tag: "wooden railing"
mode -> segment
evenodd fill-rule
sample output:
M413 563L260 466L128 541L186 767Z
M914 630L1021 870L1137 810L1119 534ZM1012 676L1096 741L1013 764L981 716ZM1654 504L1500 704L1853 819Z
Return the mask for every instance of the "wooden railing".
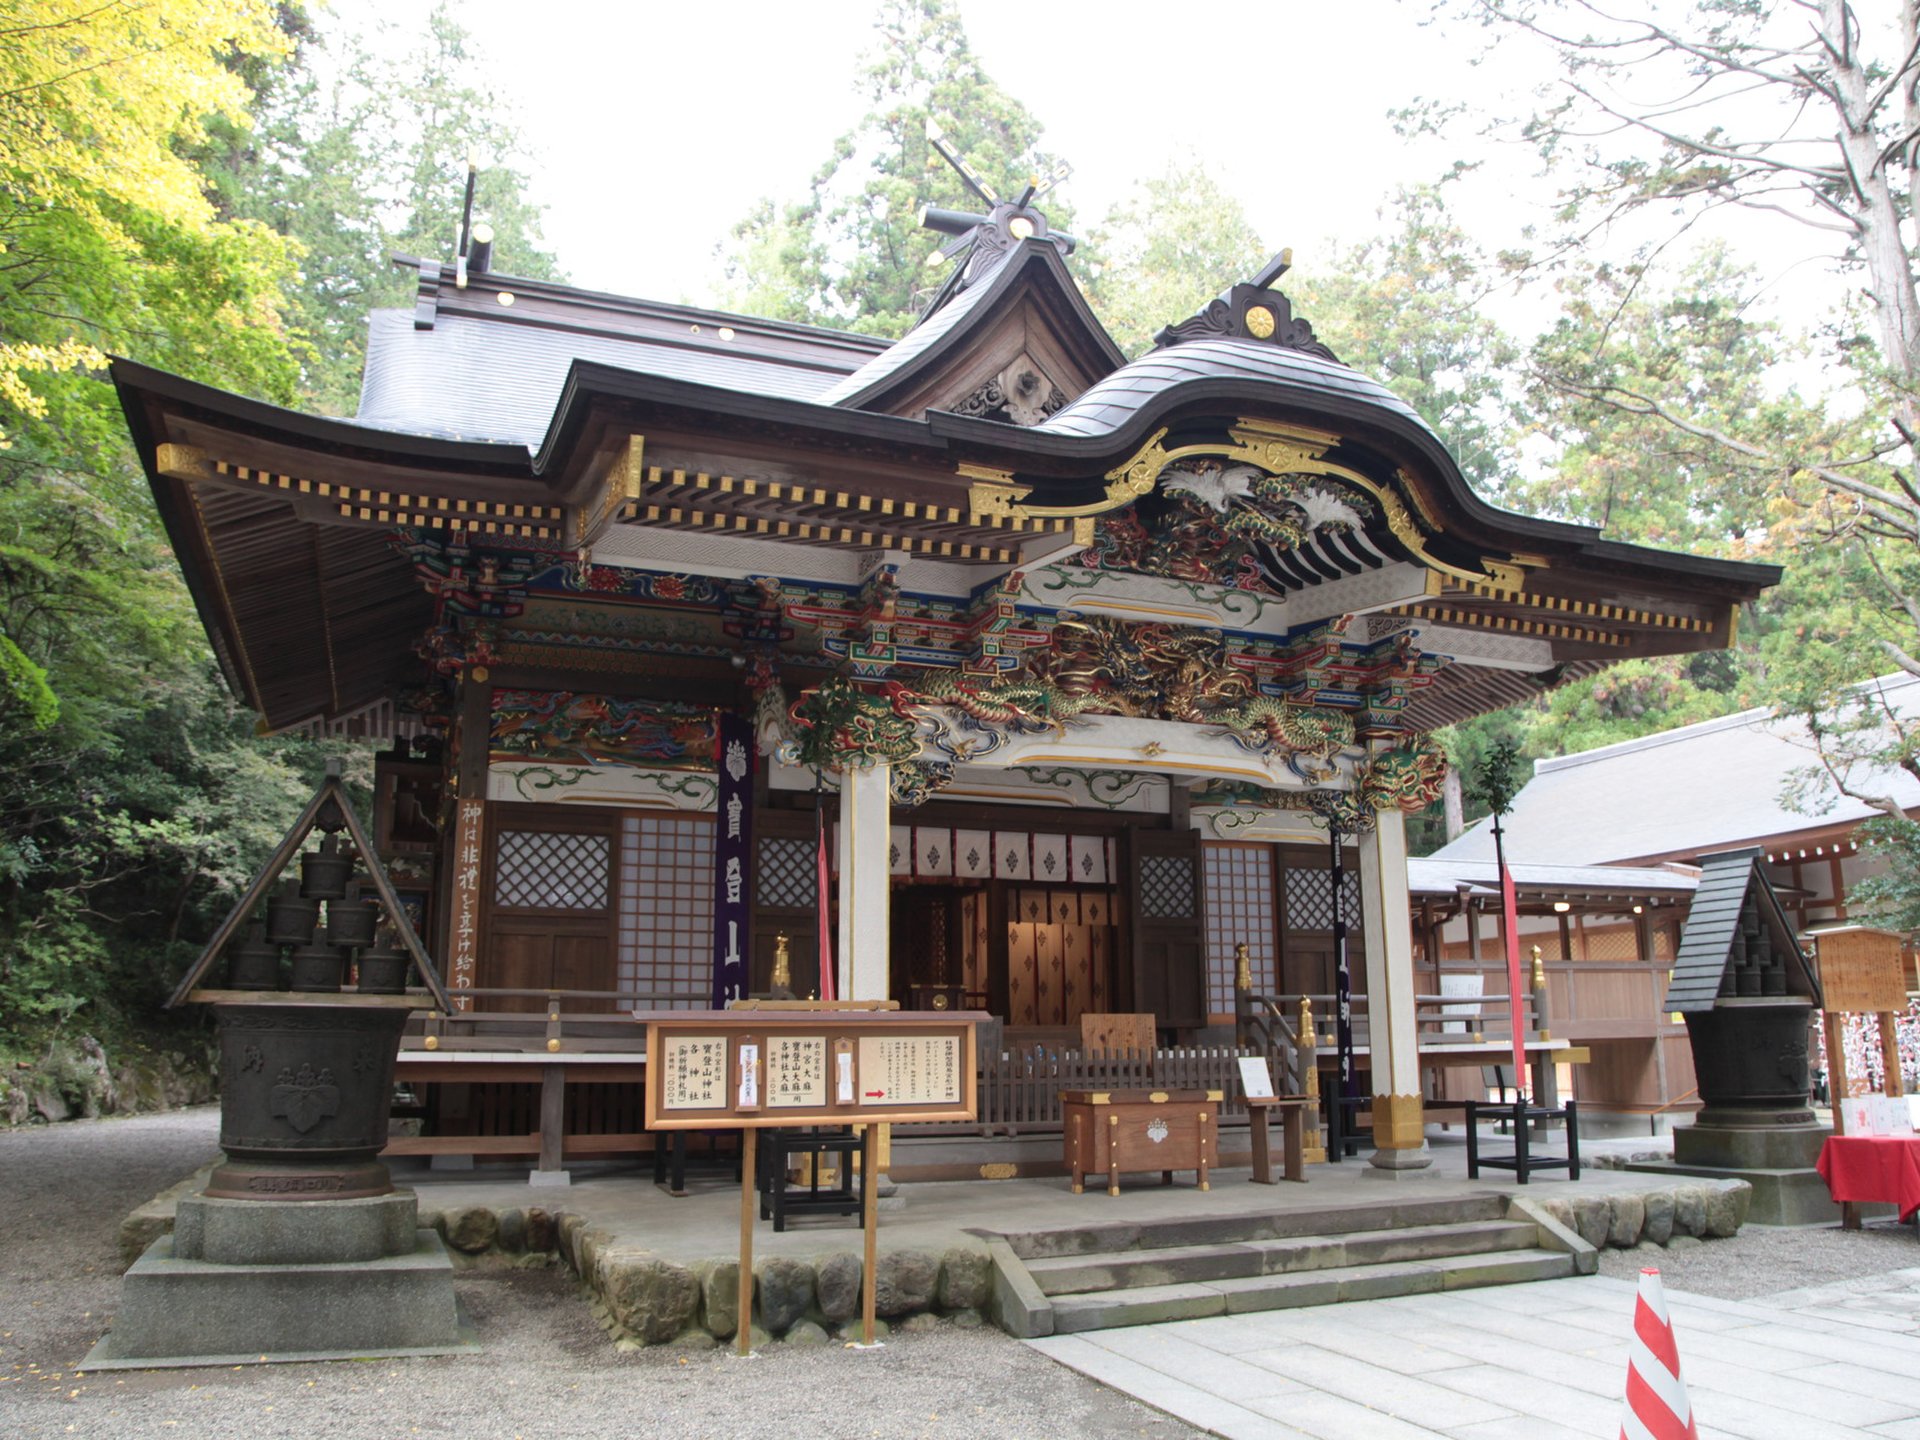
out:
M1087 1053L1078 1050L1040 1046L982 1056L979 1081L979 1126L986 1134L1057 1131L1062 1127L1061 1092L1066 1090L1157 1089L1163 1090L1202 1089L1222 1092L1221 1115L1245 1115L1238 1063L1242 1057L1262 1056L1277 1083L1284 1084L1283 1057L1278 1053L1227 1045L1118 1050Z

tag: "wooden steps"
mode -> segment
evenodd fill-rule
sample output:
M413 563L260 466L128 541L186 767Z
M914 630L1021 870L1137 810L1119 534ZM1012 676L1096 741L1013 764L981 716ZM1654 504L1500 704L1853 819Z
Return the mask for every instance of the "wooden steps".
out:
M1391 1201L1324 1212L1260 1213L1010 1234L995 1243L997 1318L1009 1332L1024 1337L1566 1277L1593 1270L1593 1252L1527 1204L1493 1194L1452 1200Z

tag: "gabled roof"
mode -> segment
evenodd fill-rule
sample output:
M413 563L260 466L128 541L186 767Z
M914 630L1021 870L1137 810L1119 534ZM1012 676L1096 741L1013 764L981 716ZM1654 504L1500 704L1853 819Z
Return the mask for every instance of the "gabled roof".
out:
M1813 830L1851 826L1879 812L1860 801L1842 796L1826 777L1815 774L1819 759L1805 722L1760 708L1572 755L1536 761L1534 774L1503 821L1507 854L1545 864L1615 864L1682 859ZM1920 717L1920 680L1901 674L1876 679L1862 687L1901 716ZM1920 783L1902 771L1855 776L1863 787L1889 792L1904 808L1920 807ZM1434 859L1492 859L1491 825L1484 821L1435 853ZM1789 805L1786 793L1803 780L1810 791L1805 809Z
M1754 909L1769 935L1773 951L1786 965L1788 994L1810 997L1816 1009L1823 1003L1817 977L1800 950L1793 927L1762 868L1763 852L1757 848L1748 848L1707 857L1681 939L1664 1008L1682 1013L1709 1012L1729 982L1728 969L1741 934L1743 917Z
M1054 352L1049 378L1077 393L1083 385L1123 364L1125 357L1095 317L1054 245L1038 238L1018 242L988 273L942 304L891 347L842 380L812 397L821 404L915 416L929 407L911 403L933 389L942 374L965 370L970 353L1009 318L1010 306L1024 310L1029 325L1045 332L1039 344ZM1069 368L1076 373L1051 374Z

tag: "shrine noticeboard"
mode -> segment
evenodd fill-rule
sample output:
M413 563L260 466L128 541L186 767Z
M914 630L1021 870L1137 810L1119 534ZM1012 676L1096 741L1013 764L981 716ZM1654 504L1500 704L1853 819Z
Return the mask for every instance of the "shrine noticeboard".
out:
M1828 1012L1903 1012L1908 1006L1903 960L1903 934L1894 931L1859 925L1812 931L1807 938L1815 940L1822 992Z
M647 1025L645 1122L648 1129L753 1128L822 1124L969 1121L977 1118L976 1024L988 1017L974 1012L743 1011L655 1011L635 1017Z

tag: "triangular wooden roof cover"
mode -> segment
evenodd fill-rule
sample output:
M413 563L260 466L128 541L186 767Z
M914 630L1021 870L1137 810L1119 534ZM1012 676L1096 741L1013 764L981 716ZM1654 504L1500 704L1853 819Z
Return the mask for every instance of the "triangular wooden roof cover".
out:
M1710 1011L1719 997L1734 943L1750 898L1757 902L1762 922L1770 932L1773 945L1787 958L1789 993L1810 998L1816 1009L1824 1005L1815 964L1807 959L1797 942L1794 929L1763 869L1763 851L1750 847L1704 858L1700 880L1682 936L1664 1008L1684 1014Z

